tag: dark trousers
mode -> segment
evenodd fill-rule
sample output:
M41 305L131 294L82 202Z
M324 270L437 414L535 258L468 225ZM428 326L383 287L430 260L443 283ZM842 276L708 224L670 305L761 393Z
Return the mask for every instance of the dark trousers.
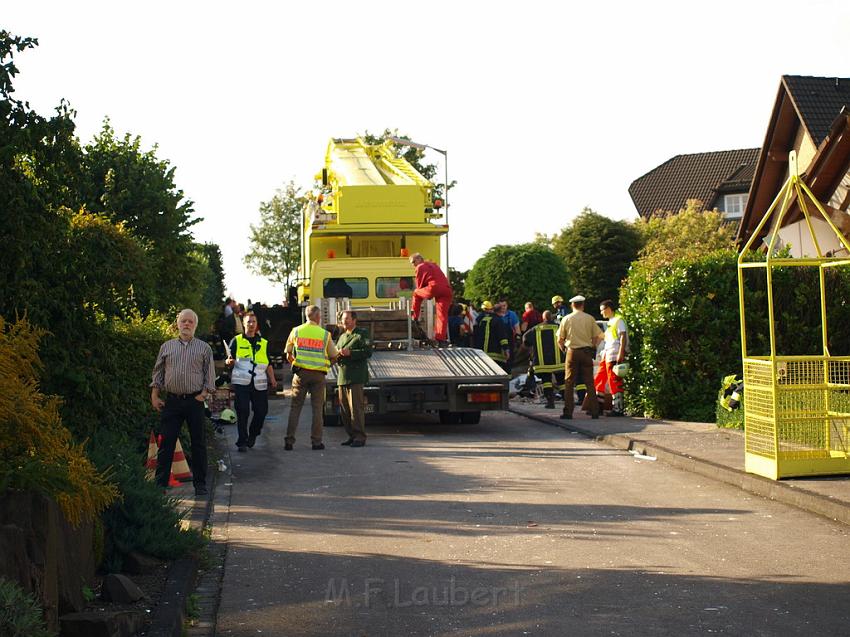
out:
M565 401L564 408L564 414L572 414L574 405L572 399L574 386L580 382L586 385L592 416L597 418L599 414L599 408L594 387L593 370L593 365L595 354L594 348L572 348L567 351L567 355L565 367L566 373L564 397Z
M349 439L362 441L366 441L365 422L365 411L364 384L356 384L342 385L338 387L338 392L341 420Z
M237 423L238 439L236 445L241 446L247 443L249 435L255 437L260 435L265 418L268 412L268 390L256 390L253 385L242 385L232 384L231 387L235 394L235 409L237 416ZM253 410L250 429L248 427L248 417Z
M204 403L192 397L182 399L168 396L161 413L161 432L163 439L157 458L156 482L161 487L166 488L168 484L177 439L184 420L188 425L191 441L193 483L195 487L206 486L207 457L205 439L205 426Z

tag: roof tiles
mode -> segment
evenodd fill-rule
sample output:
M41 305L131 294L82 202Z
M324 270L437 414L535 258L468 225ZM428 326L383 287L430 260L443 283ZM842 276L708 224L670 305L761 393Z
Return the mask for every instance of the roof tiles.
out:
M659 210L676 212L686 205L687 199L700 199L708 208L715 205L718 194L733 192L748 192L759 153L759 148L744 149L677 155L633 182L629 188L629 192L640 215L646 217Z

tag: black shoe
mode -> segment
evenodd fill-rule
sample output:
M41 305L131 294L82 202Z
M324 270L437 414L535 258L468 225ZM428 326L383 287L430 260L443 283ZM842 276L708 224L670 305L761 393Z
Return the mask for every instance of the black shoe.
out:
M345 441L341 443L341 446L351 446L354 441L354 439L352 438L350 438Z
M312 446L312 450L324 450L326 446L322 443L317 443L319 444L313 444ZM352 447L353 445L355 443L352 443Z
M560 419L572 419L572 414L564 412L564 413L561 414Z
M555 404L553 403L548 403L546 404L545 404L544 408L549 409L555 409Z
M366 443L365 441L361 440L353 440L350 446L353 448L358 447L364 447Z
M238 445L238 452L243 453L247 452L248 448L248 447L244 445L240 445L239 447Z
M285 444L284 448L286 451L290 451L293 450L293 444L288 442L286 443Z
M592 414L591 417L593 419L599 419L599 414Z
M206 487L204 486L198 486L197 488L196 486L194 491L196 497L208 495L208 491Z
M256 441L257 435L255 434L250 434L247 441L247 447L252 448L254 447Z
M621 411L610 411L608 414L609 417L624 417L625 413Z

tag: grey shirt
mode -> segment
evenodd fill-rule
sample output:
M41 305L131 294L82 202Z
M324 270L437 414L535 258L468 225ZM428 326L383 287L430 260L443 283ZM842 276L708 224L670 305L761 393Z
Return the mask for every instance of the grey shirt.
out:
M206 389L209 393L215 392L215 376L212 350L206 342L193 337L189 342L176 338L162 344L152 374L151 388L155 387L166 391L170 394L192 394Z

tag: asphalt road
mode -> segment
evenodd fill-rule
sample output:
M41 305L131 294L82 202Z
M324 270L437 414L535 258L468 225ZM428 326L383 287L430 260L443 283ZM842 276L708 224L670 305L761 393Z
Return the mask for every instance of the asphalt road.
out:
M845 526L652 461L641 460L559 429L505 413L485 414L479 425L440 425L431 417L367 425L370 441L361 450L338 446L345 436L340 428L326 430L326 451L311 451L305 412L294 452L282 450L287 402L278 401L263 436L248 454L233 454L233 489L228 546L217 635L477 635L850 635L850 540Z

